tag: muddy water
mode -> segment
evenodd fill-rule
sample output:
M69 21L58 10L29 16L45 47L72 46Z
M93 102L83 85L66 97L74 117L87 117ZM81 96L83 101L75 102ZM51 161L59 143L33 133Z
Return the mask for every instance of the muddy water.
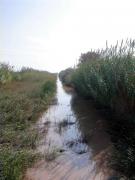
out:
M57 86L56 103L50 106L47 112L43 114L42 118L38 121L38 126L42 134L42 138L37 146L37 150L41 152L44 156L43 160L36 163L33 168L27 170L26 177L25 179L32 180L107 180L110 175L111 171L107 166L107 159L109 150L110 142L108 135L105 131L106 127L104 119L102 119L97 110L93 108L92 103L86 100L79 98L71 89L67 88L63 89L61 82L57 79ZM52 162L48 160L53 159Z

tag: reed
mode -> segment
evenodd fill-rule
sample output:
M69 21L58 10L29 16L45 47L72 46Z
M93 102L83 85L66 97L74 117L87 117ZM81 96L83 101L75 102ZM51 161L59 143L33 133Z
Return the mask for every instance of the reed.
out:
M130 40L125 43L124 45L122 40L121 45L116 44L116 46L111 46L110 48L106 47L106 49L104 50L93 51L99 55L95 57L97 58L91 59L90 57L89 61L87 56L87 61L83 60L83 56L79 59L81 59L81 63L79 63L72 77L72 81L74 84L78 92L87 97L90 97L103 106L108 107L117 112L122 114L127 113L132 113L134 112L135 104L135 59L134 54L135 42Z

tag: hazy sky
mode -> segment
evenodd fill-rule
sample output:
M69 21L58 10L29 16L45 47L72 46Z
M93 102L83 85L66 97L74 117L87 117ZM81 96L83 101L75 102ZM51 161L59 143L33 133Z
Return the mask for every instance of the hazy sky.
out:
M59 71L70 66L73 66L76 62L81 53L89 51L92 48L103 48L107 39L109 43L113 43L124 38L135 38L135 0L0 0L0 61L6 61L18 68L25 66L46 70L53 72Z

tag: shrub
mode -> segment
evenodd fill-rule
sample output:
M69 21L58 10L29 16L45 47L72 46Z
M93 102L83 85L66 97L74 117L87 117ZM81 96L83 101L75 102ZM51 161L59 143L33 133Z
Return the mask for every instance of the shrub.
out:
M13 67L12 67L9 65L4 63L0 63L0 83L3 84L8 83L6 82L11 82L13 78Z
M59 73L59 77L63 84L68 85L72 85L72 75L74 71L74 69L72 68L68 68L64 70Z
M43 93L48 93L46 94L53 92L54 92L55 88L55 86L54 82L48 81L42 86Z

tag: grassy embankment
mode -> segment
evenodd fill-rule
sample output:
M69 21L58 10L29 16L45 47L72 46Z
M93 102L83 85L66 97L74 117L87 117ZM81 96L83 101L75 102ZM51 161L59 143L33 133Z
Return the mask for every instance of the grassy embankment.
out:
M113 144L113 148L114 152L110 163L113 168L118 171L121 175L126 177L128 179L135 179L135 58L134 53L135 45L135 41L128 41L123 46L123 41L120 46L117 45L113 47L107 48L103 50L92 51L81 55L77 68L76 67L71 75L70 73L71 84L73 84L76 89L78 93L86 98L92 98L101 108L110 109L112 117L111 117L109 122L110 126L109 130Z
M53 96L55 92L56 82L56 75L47 72L34 70L30 69L23 69L22 71L18 72L13 71L12 67L4 64L0 64L0 180L17 180L22 179L23 174L26 168L30 166L40 156L33 151L36 145L36 141L38 138L38 132L35 128L31 128L32 123L36 121L42 112L47 109L47 107Z

